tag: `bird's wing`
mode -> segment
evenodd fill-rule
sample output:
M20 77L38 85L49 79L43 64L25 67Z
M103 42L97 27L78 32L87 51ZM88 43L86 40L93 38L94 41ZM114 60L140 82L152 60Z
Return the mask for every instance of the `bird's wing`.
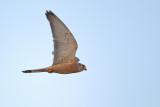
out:
M67 27L55 14L50 11L47 11L46 14L48 20L49 20L52 32L52 33L54 40L54 61L53 65L61 63L68 62L75 58L75 54L78 47L77 43L74 37L70 31Z

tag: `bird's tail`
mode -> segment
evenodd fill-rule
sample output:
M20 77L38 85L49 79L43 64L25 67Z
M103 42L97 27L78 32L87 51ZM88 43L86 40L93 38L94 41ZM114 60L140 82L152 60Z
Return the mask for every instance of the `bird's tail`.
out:
M46 69L48 68L43 68L41 69L28 70L22 71L24 73L36 73L43 72L47 72L47 70Z

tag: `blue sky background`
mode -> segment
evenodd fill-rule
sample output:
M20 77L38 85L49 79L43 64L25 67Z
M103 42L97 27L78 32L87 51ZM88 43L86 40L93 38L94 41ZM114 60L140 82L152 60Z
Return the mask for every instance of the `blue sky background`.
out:
M0 2L0 47L1 51L0 58L0 107L160 107L160 0L42 0L4 0ZM53 50L52 36L50 26L46 18L45 13L46 10L52 10L68 27L74 35L79 45L79 47L76 56L80 58L80 62L86 65L88 70L80 73L71 74L67 75L42 73L30 74L23 74L21 70L40 68L50 66L52 63L53 57L51 53Z

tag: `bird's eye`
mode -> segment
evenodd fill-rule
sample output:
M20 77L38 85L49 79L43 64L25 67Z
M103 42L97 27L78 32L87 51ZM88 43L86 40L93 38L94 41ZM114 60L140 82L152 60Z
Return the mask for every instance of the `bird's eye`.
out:
M84 69L85 66L83 64L81 68Z
M84 68L82 64L80 68L83 69Z

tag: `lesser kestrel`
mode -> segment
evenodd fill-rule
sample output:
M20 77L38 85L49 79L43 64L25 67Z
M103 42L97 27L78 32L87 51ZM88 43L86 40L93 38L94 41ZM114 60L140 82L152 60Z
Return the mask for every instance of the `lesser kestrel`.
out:
M29 70L21 71L24 73L44 72L53 73L53 72L55 73L66 74L80 72L84 70L87 70L85 65L79 63L79 58L75 57L75 54L78 47L77 43L74 37L70 31L67 27L55 14L50 11L46 11L46 16L48 20L50 23L51 28L53 37L54 39L54 51L53 53L54 57L54 61L52 66L40 69Z

